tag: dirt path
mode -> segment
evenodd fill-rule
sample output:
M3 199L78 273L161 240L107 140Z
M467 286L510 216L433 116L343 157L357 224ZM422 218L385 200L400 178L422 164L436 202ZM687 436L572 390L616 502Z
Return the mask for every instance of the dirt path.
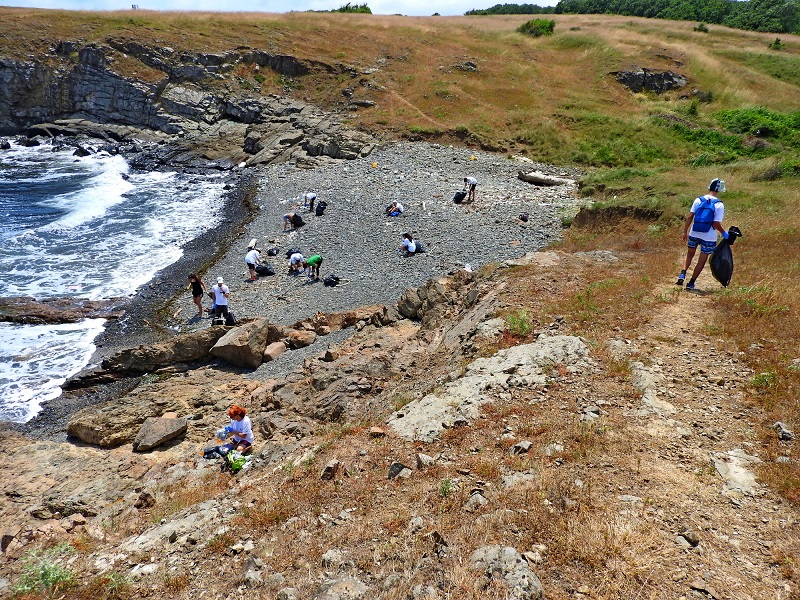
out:
M638 385L651 397L653 408L643 409L641 405L625 412L637 442L635 462L638 472L629 481L629 490L620 492L642 499L631 503L641 509L639 516L655 525L663 535L662 548L653 554L660 559L652 565L652 578L676 584L673 590L659 597L758 599L763 598L796 598L780 571L782 561L799 556L798 511L748 476L756 470L746 457L758 456L757 415L745 402L747 383L754 374L720 339L706 336L708 320L696 316L714 314L713 296L681 291L676 302L661 304L644 335L640 335L630 356L634 381L644 378L649 384ZM728 468L739 476L726 483L722 475Z

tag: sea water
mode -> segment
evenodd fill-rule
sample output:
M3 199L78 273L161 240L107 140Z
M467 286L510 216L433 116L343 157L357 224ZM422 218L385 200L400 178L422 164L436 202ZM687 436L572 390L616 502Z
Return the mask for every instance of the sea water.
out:
M182 245L218 224L222 217L223 180L221 176L193 176L170 172L130 172L123 156L100 153L80 158L73 156L73 149L57 150L47 145L30 148L13 145L0 155L0 297L31 296L40 299L65 296L98 299L129 296L157 272L182 257ZM87 366L95 348L93 340L103 330L103 319L85 319L79 323L56 325L19 325L0 322L0 420L24 422L36 415L43 402L59 397L63 381Z

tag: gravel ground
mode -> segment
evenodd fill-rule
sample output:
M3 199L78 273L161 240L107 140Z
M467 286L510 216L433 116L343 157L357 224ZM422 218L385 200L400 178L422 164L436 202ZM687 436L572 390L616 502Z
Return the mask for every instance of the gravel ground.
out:
M231 289L230 308L238 318L264 316L277 323L289 324L318 312L340 311L358 306L394 302L406 288L422 285L431 278L471 265L473 269L492 262L517 258L560 238L562 215L574 213L578 204L574 185L539 187L518 180L517 172L538 170L554 176L578 179L578 171L457 148L423 143L392 143L363 159L327 164L308 171L289 164L267 166L260 174L260 209L240 237L209 271L205 282L208 287L221 275ZM341 285L332 288L303 277L289 277L285 251L295 246L307 257L317 252L323 256L321 277L334 272L344 280ZM256 237L263 257L275 267L276 274L250 283L244 260L247 243ZM183 331L209 326L207 320L185 319L195 312L188 293L177 302L183 310L171 326ZM451 200L455 192L463 188L463 177L472 175L479 180L475 203L457 205ZM398 252L402 232L410 232L427 248L427 253L403 258ZM329 205L321 218L297 206L305 191L313 191ZM282 214L295 211L302 214L307 224L295 231L282 232ZM395 200L405 205L402 217L385 217L384 206ZM278 247L278 256L266 257L267 248ZM523 211L530 215L527 224L517 218Z

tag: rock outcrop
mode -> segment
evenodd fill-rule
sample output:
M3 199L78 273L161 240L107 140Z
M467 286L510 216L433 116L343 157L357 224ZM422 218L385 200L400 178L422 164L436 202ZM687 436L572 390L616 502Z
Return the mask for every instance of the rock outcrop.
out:
M320 157L351 159L370 154L376 142L369 135L347 128L333 116L305 103L276 96L260 96L243 89L236 93L215 84L239 66L270 69L280 74L300 77L313 73L340 74L349 72L346 67L247 49L217 54L182 52L164 47L150 47L134 41L110 40L105 44L82 45L75 42L61 42L49 56L35 56L25 60L0 59L0 133L50 137L85 134L117 142L136 139L168 141L179 150L173 157L178 162L198 157L217 162L220 168L230 168L242 162L252 165L293 159L312 162ZM153 74L146 82L120 73L117 64L122 59L138 61Z

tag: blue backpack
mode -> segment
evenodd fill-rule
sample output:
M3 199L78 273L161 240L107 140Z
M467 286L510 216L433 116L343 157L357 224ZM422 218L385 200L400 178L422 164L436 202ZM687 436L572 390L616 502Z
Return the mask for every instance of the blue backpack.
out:
M710 230L714 221L715 210L715 206L719 199L712 197L704 196L699 198L702 200L695 213L692 230L704 233Z

